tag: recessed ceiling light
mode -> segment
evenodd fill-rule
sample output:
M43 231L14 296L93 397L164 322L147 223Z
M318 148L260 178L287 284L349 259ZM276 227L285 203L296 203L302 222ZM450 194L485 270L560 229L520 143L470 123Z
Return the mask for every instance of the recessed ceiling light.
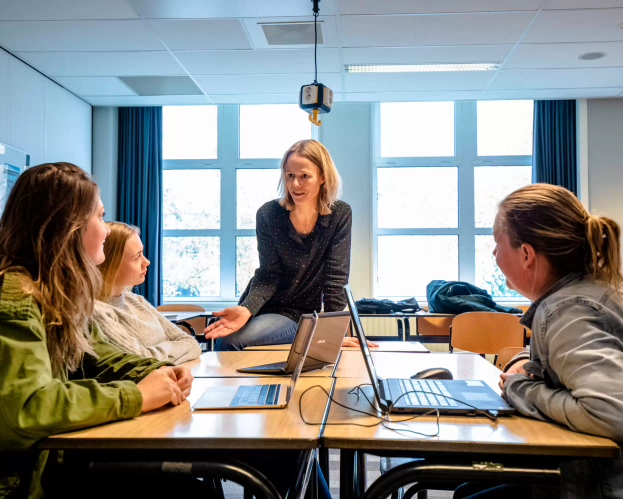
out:
M426 72L453 72L476 71L491 71L497 69L499 65L498 63L479 63L463 64L458 63L454 64L424 64L404 65L400 64L390 65L379 64L363 65L345 65L345 70L350 73L403 73Z
M591 52L580 55L579 58L580 60L591 61L600 59L606 56L606 53L602 52Z

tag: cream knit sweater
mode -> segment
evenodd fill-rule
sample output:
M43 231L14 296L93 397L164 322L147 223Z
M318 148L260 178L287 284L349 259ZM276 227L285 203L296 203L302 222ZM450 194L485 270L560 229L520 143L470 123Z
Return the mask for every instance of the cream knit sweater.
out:
M142 297L129 291L125 291L121 296L111 298L108 303L97 300L93 319L109 342L125 352L172 362L176 365L197 358L201 355L201 349L197 340L175 326Z

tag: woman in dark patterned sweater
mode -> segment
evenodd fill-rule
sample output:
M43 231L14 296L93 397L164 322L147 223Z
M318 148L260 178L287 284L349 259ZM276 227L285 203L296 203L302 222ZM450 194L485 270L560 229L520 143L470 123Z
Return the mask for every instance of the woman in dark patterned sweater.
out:
M341 188L341 179L327 149L314 139L296 142L284 155L281 166L282 174L280 184L282 198L265 203L257 212L256 227L260 265L241 297L238 306L214 313L222 319L206 328L206 338L216 338L216 350L241 350L248 346L285 343L291 343L295 334L298 320L302 314L320 310L324 306L324 312L344 310L346 304L342 287L349 281L352 214L349 204L338 200Z

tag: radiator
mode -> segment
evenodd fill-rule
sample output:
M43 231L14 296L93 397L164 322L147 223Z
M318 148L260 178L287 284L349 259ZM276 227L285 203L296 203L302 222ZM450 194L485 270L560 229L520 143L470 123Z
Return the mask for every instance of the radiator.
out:
M366 337L399 337L398 328L398 319L380 317L382 318L363 317L361 320ZM402 336L400 336L401 340Z

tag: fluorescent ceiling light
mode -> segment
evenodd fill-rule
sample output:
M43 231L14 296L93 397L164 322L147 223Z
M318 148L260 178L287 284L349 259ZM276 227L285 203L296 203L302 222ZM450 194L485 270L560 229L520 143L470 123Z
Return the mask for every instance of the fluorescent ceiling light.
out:
M476 63L462 64L458 63L456 64L420 64L410 65L404 64L386 65L382 64L360 65L345 65L346 71L350 73L402 73L425 72L453 72L476 71L492 71L498 69L499 63Z

